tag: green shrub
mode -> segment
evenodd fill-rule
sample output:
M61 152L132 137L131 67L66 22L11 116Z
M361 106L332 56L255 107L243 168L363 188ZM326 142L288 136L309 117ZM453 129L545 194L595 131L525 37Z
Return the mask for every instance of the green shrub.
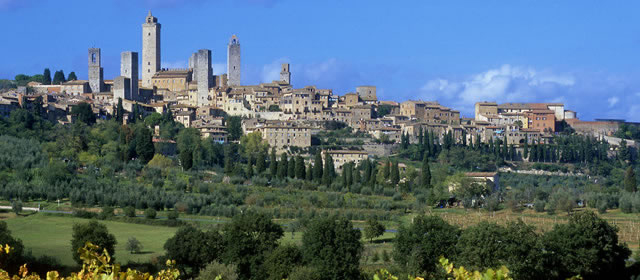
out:
M157 215L157 211L152 208L147 208L144 212L145 218L150 219L155 219Z
M134 207L128 206L123 209L123 211L125 216L127 217L134 218L136 216L135 209Z

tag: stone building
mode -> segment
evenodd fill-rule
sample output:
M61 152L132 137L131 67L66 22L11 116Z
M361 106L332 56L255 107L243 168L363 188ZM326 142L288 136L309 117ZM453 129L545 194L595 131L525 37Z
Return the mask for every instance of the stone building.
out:
M298 126L294 124L289 124L285 125L267 125L256 129L257 131L261 131L263 139L265 139L271 147L275 147L278 151L282 151L288 147L294 147L305 148L311 146L311 138L312 128L305 126Z
M475 118L476 120L480 120L482 116L493 115L498 115L498 106L496 102L477 102L475 105Z
M400 114L410 118L414 118L420 121L428 122L436 124L460 124L460 112L440 105L436 102L416 101L411 100L400 103Z
M153 17L150 10L142 26L142 86L148 88L152 88L152 79L154 74L161 69L161 26L156 17Z
M186 92L192 79L192 74L191 69L169 69L165 70L162 70L156 73L152 78L152 85L158 89L165 89L174 92Z
M229 86L237 86L241 85L241 53L240 44L238 39L236 35L233 35L230 40L228 45L227 56L227 64L228 82L227 82Z
M180 111L175 114L175 120L180 123L184 125L184 127L191 127L191 122L194 121L195 117L195 112L193 111Z
M352 162L356 165L362 161L368 158L368 153L364 151L340 150L325 150L321 153L323 153L323 161L326 160L328 154L332 157L333 163L336 170L342 170L342 166L347 163Z
M112 87L113 95L113 104L117 104L117 102L118 102L120 98L122 101L129 100L131 101L131 80L128 78L123 76L119 76L114 79L113 89Z
M92 93L96 93L104 91L104 86L103 69L101 66L101 52L100 48L89 48L88 53L88 62L89 68L88 72L89 80L89 85Z
M555 132L555 112L551 110L531 110L526 113L528 121L528 128L532 129L536 129L542 132L547 132L551 133Z
M356 93L365 104L375 104L377 101L376 87L374 86L358 86L356 89Z
M79 95L90 92L90 87L88 81L84 80L71 80L73 81L68 81L59 86L61 87L60 88L61 92L65 93L69 95Z

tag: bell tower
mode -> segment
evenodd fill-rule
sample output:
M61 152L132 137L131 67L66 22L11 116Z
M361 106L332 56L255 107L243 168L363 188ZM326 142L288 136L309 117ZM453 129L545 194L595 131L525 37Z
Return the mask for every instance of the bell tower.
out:
M142 86L146 88L152 88L152 76L161 69L161 24L159 24L156 17L153 17L150 10L142 26Z
M230 40L228 47L227 65L228 81L228 86L240 86L241 74L240 67L241 57L240 44L238 39L236 35L233 35Z

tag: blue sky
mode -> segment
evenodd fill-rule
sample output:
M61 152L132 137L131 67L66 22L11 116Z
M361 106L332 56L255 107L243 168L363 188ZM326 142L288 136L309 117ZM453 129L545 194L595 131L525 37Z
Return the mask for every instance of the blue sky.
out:
M102 49L105 78L110 79L119 74L119 53L126 50L141 51L141 25L150 8L162 25L162 67L186 67L189 55L196 50L206 48L213 51L214 72L221 73L226 69L226 46L231 35L238 34L242 48L242 84L253 84L278 78L279 63L291 62L292 82L297 88L309 85L334 89L334 93L342 95L360 85L377 85L379 98L400 101L411 99L435 100L459 110L466 116L472 116L474 102L479 101L516 102L565 102L567 109L578 111L580 119L619 118L640 122L640 16L640 1L490 1L426 1L379 1L223 0L130 0L88 1L0 0L0 27L4 36L0 48L0 78L11 78L20 73L38 74L46 67L76 72L82 80L87 76L87 48L95 46Z

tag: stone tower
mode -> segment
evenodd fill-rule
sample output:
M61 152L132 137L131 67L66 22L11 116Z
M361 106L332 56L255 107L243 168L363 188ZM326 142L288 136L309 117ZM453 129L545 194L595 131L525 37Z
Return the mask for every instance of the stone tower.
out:
M89 70L88 72L90 89L92 93L102 92L104 88L103 72L103 68L101 66L101 52L100 48L88 48L88 62Z
M291 84L290 82L291 76L290 69L290 65L287 63L283 63L282 66L280 76L280 81L284 82L287 84Z
M230 40L228 47L227 57L227 61L228 85L231 86L240 86L241 82L241 69L240 71L241 63L241 55L240 44L238 39L236 35L233 35Z
M142 72L142 83L143 87L150 88L152 87L152 76L161 69L161 24L158 23L157 18L152 16L151 12L150 10L145 21L142 25Z
M211 50L202 49L198 51L196 58L196 66L195 71L197 74L197 106L202 106L209 105L209 87L211 86L212 82L212 54Z
M356 88L356 92L359 97L366 101L375 101L377 100L376 87L374 86L359 86Z
M130 79L130 96L125 96L126 99L139 101L138 78L138 52L126 51L121 53L121 76L125 77Z
M192 81L197 81L197 61L198 53L196 52L190 56L188 64L189 69L193 70L192 71Z

